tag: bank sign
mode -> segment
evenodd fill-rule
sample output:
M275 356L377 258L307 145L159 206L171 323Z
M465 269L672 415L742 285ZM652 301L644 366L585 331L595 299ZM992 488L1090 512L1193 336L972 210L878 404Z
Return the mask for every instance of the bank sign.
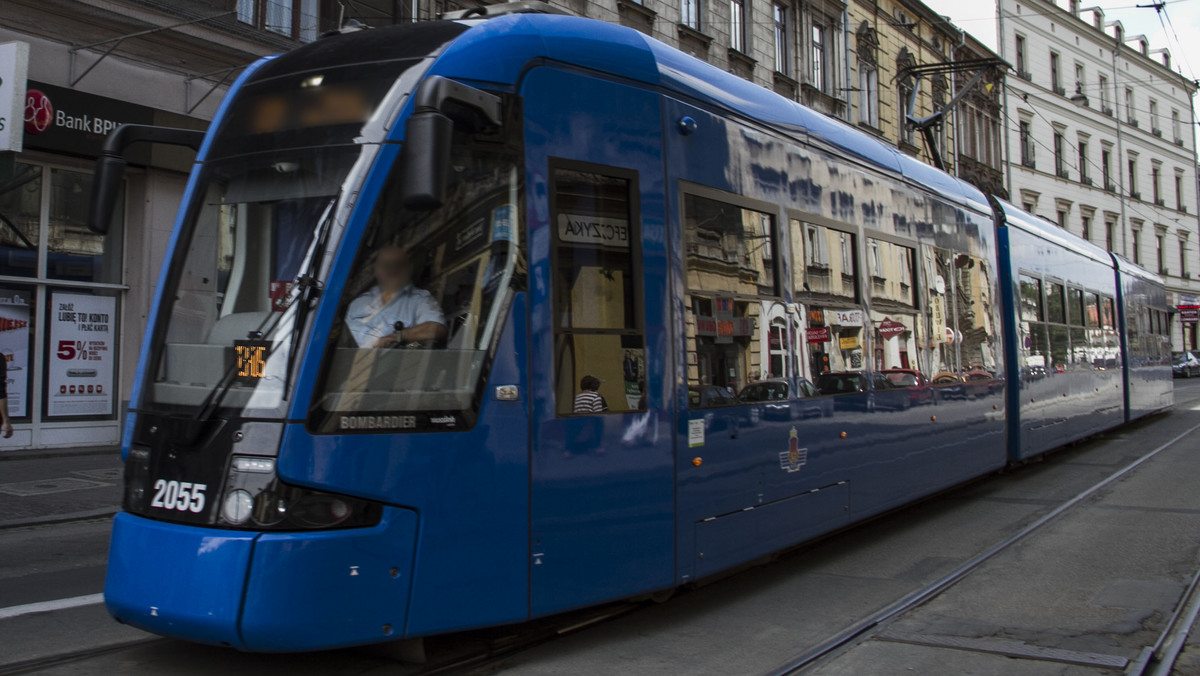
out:
M11 42L0 44L0 152L11 151L18 152L22 150L22 127L29 49L28 43Z
M25 95L24 118L25 144L27 148L62 152L91 157L100 156L105 137L118 126L125 123L154 124L154 109L143 106L29 80ZM147 144L137 144L130 149L129 158L131 163L146 164L150 161Z

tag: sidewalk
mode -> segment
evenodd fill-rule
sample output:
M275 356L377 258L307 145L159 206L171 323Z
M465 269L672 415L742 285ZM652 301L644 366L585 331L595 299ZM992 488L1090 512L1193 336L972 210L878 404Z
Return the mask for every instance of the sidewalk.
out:
M0 452L0 529L5 529L111 516L120 509L122 484L122 467L118 446L83 449Z

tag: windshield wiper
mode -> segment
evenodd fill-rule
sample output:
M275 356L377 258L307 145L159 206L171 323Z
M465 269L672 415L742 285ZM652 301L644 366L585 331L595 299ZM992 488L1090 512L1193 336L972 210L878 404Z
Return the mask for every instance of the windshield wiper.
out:
M333 197L330 201L321 219L317 234L310 248L307 266L304 273L296 277L294 291L283 308L271 312L255 330L250 332L247 339L256 340L273 334L284 317L295 308L289 342L289 356L285 371L284 389L289 388L292 369L297 348L296 343L303 329L303 324L314 300L318 297L322 286L316 278L317 261L324 252L337 198ZM219 408L221 403L232 387L238 364L235 358L202 403L193 418L197 423L206 420ZM266 360L278 351L279 342L266 354Z
M308 264L304 273L298 276L296 282L298 293L296 299L300 302L293 320L289 344L288 359L285 370L285 392L290 388L293 368L298 350L298 341L303 331L308 314L319 297L323 286L317 277L320 261L325 252L338 198L334 197L327 206L322 218L308 258Z

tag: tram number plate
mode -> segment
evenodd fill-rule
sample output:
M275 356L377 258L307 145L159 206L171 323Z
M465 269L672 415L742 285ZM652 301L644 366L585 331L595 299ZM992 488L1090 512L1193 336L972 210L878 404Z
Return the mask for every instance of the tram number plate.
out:
M199 513L204 509L206 498L206 484L174 481L167 481L159 478L154 485L155 494L151 502L151 507L177 511Z

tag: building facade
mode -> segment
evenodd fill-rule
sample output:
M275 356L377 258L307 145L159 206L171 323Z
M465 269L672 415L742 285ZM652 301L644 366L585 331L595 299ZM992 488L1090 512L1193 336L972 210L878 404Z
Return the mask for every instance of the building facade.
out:
M1168 50L1151 48L1144 36L1126 36L1120 22L1107 22L1100 8L1081 9L1074 0L1065 8L1044 0L999 0L998 24L1002 56L1012 64L1017 76L1009 78L1006 95L1008 157L1007 178L1014 203L1165 277L1171 306L1193 306L1200 295L1196 171L1193 100L1197 85L1174 70ZM1172 349L1198 348L1194 315L1177 312L1172 315Z

